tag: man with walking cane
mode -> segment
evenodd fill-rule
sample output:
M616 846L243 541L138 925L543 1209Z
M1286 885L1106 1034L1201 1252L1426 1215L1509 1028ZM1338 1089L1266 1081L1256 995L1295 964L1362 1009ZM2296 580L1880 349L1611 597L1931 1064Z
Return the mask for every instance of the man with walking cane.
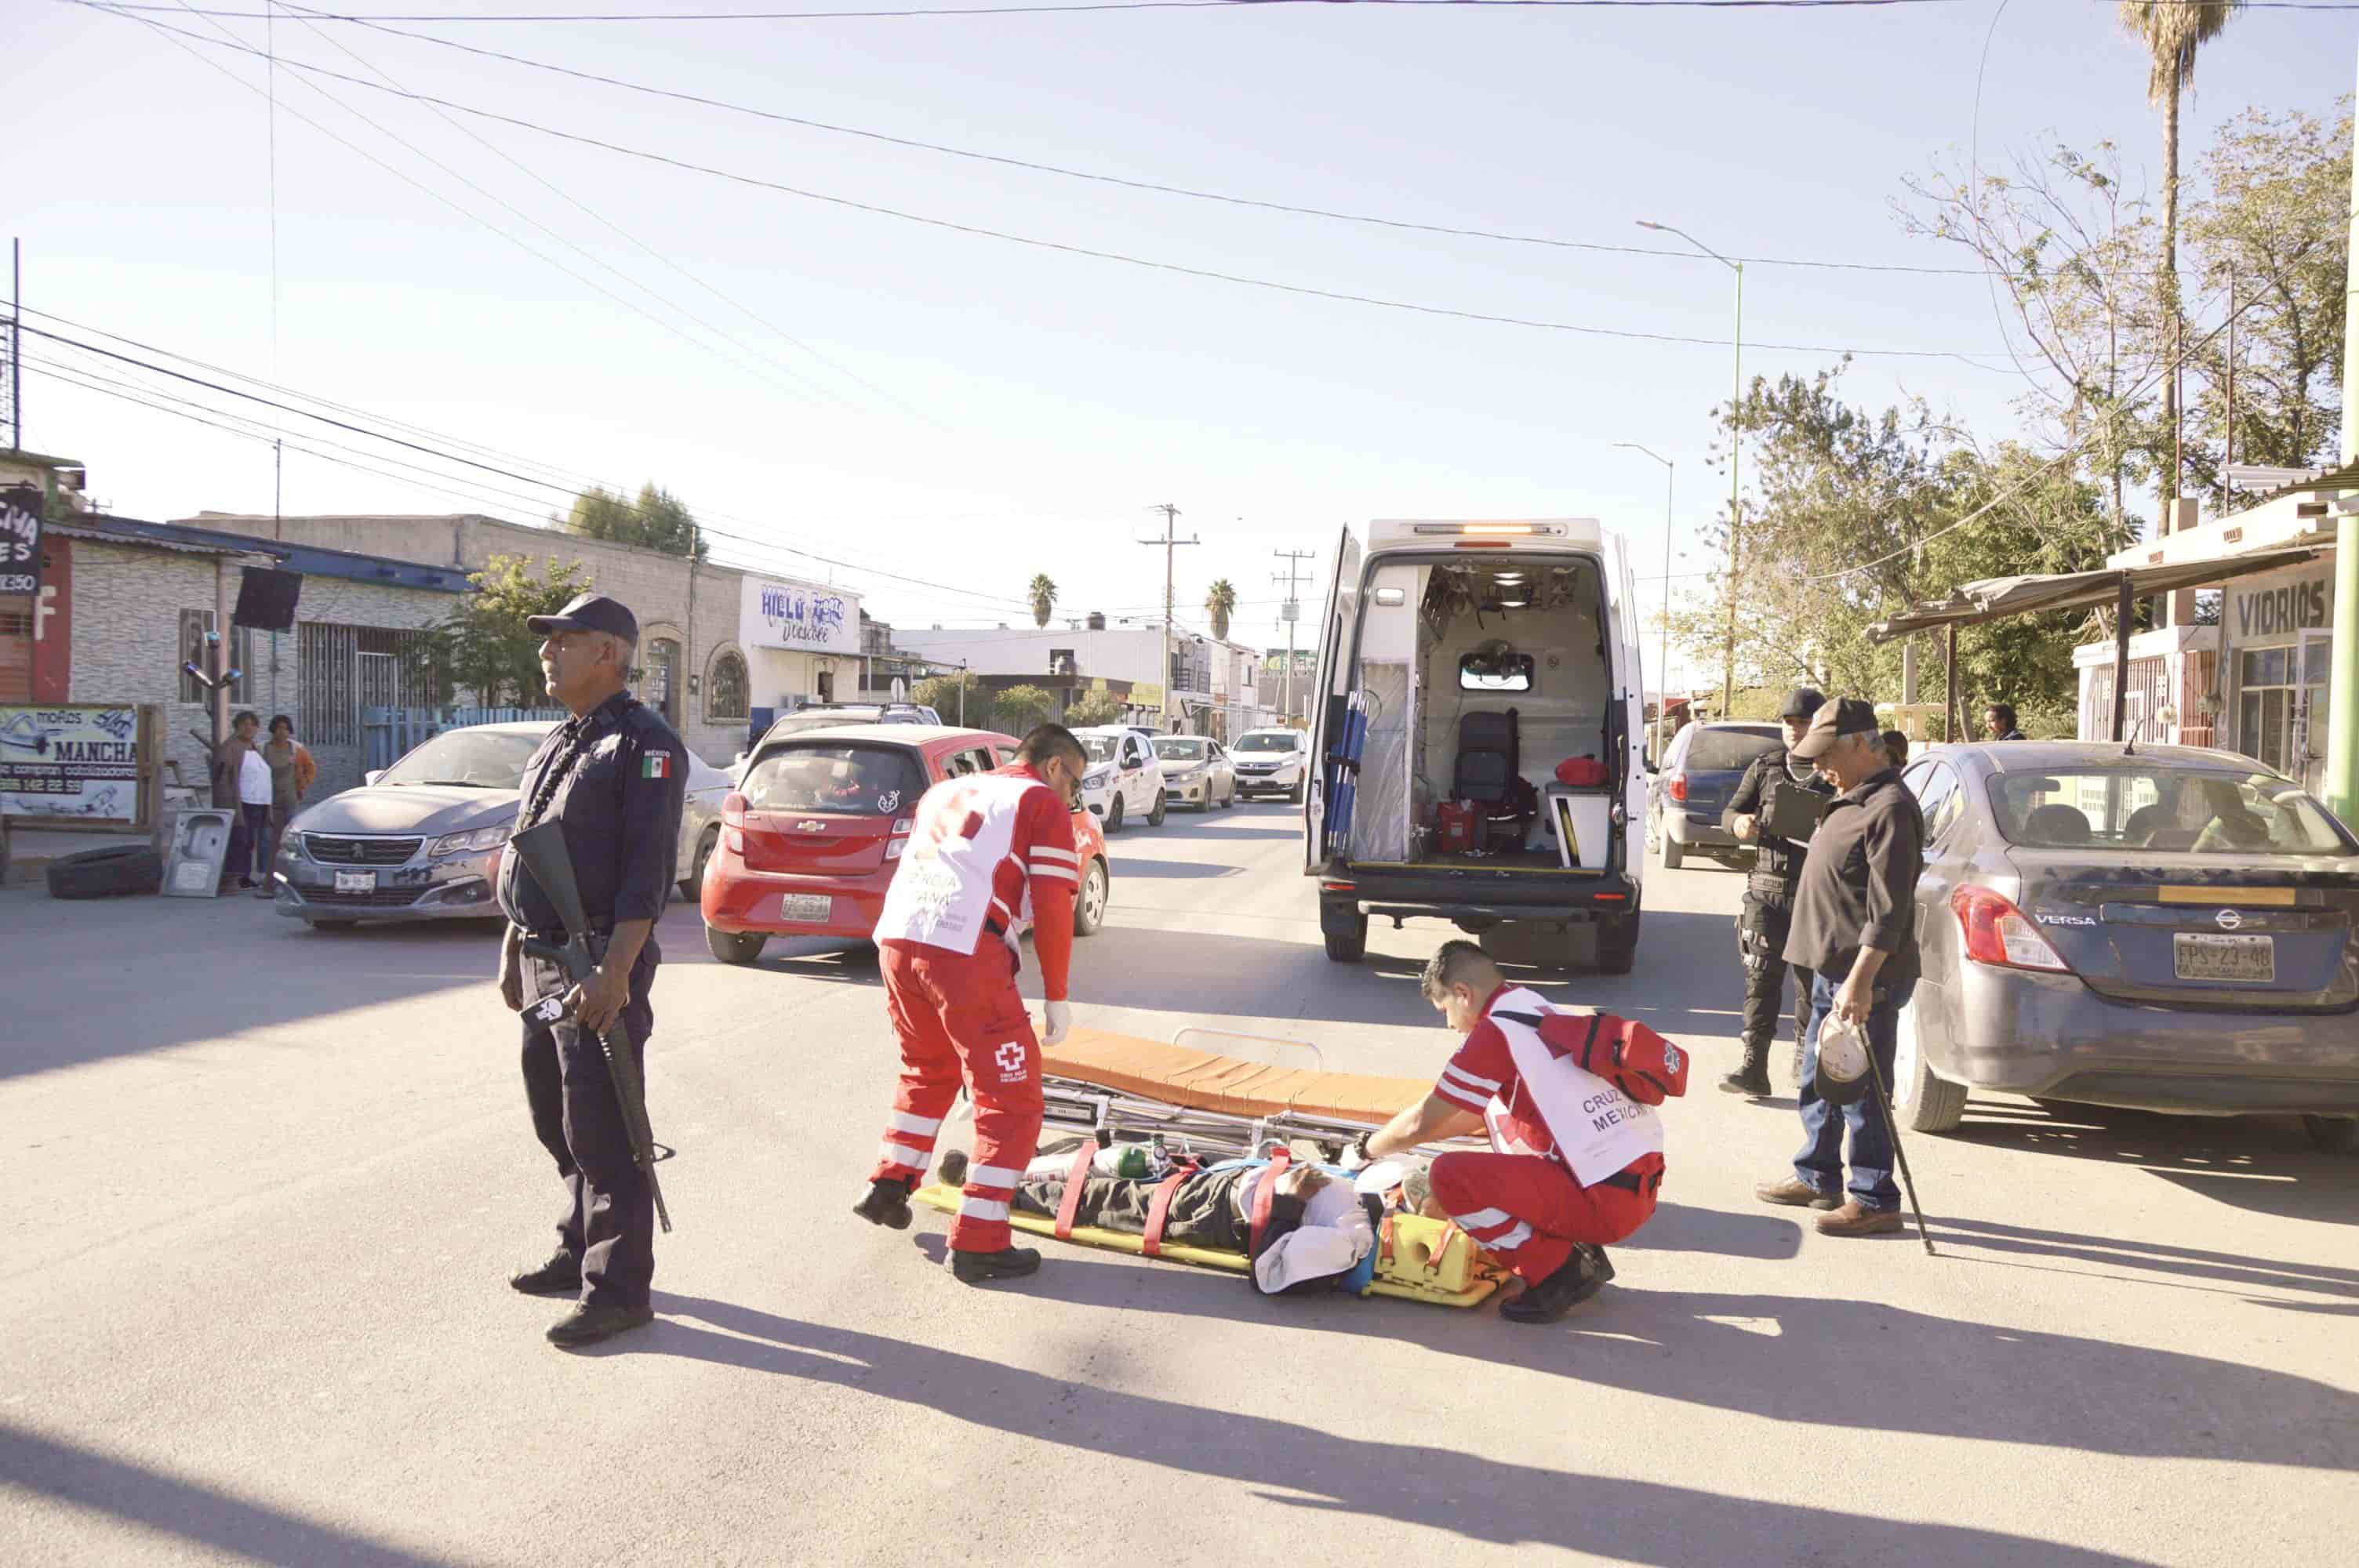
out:
M1806 1137L1790 1177L1756 1189L1762 1202L1822 1208L1817 1228L1829 1236L1870 1236L1901 1229L1900 1194L1892 1177L1897 1147L1881 1087L1893 1076L1898 1012L1912 992L1920 968L1914 918L1914 892L1923 867L1924 826L1916 802L1892 765L1873 706L1864 700L1845 698L1822 704L1791 754L1812 763L1838 792L1826 806L1798 881L1784 961L1814 973L1805 1070L1798 1101ZM1837 1018L1865 1033L1871 1061L1874 1105L1863 1095L1841 1104L1821 1092L1820 1035ZM1845 1195L1843 1140L1849 1128L1850 1178Z

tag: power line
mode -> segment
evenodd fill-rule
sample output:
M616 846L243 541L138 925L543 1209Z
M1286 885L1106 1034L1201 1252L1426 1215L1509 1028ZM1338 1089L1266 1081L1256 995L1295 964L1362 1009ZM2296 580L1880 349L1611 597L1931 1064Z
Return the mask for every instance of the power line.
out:
M1715 348L1725 346L1723 339L1601 327L1414 302L1226 272L998 230L813 190L541 124L531 120L403 90L401 95L565 141L737 184L926 226L1051 252L1181 276L1304 297L1423 315L1591 337ZM1982 370L1967 351L1879 348L1764 341L1754 346L1762 351L1882 358L1951 359ZM280 64L384 92L396 90L323 68L284 59ZM210 45L255 53L249 46L219 42L136 16L144 25ZM64 0L70 4L120 16L119 7L95 0Z
M317 20L345 20L378 32L571 79L782 124L1038 173L1234 206L1397 230L1509 243L1693 262L1704 259L1687 250L1583 241L1449 225L1277 201L1103 173L996 154L807 117L620 78L356 17L341 17L291 2L284 7ZM1744 256L1733 258L1751 265L1931 276L1980 276L1991 269L1799 258ZM137 7L110 5L105 8L128 11Z
M330 19L353 22L396 21L448 24L705 23L909 18L944 16L1081 14L1165 10L1261 9L1309 5L1413 8L1448 5L1459 9L1790 10L1908 8L1961 4L1964 0L1086 0L1068 5L1000 5L799 11L542 13L463 15L448 13L337 15ZM266 12L215 10L204 14L234 18L261 19ZM2282 0L2274 9L2336 9L2343 5L2287 4ZM125 8L153 12L166 7L142 5ZM2190 4L2221 4L2226 0L2184 0ZM2261 0L2254 0L2258 8L2273 8Z
M412 440L148 362L30 325L21 330L36 337L223 395L245 400L331 427L560 495L572 494L572 487ZM1017 605L1019 600L916 578L880 568L845 560L780 542L737 535L699 524L706 534L858 573L995 604ZM636 513L638 508L618 494L620 504Z

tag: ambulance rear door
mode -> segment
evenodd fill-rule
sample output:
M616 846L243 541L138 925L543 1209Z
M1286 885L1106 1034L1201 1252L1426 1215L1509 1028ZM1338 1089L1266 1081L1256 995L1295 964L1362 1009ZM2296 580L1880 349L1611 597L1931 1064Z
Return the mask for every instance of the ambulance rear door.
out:
M1614 687L1611 697L1620 714L1621 755L1617 762L1624 783L1624 819L1620 828L1625 872L1635 885L1642 880L1645 858L1643 830L1648 785L1645 766L1645 689L1641 619L1627 538L1616 531L1605 536L1614 669Z
M1341 732L1344 705L1349 690L1351 656L1356 639L1362 550L1350 526L1343 526L1333 553L1333 570L1318 645L1318 674L1310 706L1310 749L1304 800L1304 844L1306 874L1317 875L1329 860L1324 847L1326 796L1331 771L1327 753Z

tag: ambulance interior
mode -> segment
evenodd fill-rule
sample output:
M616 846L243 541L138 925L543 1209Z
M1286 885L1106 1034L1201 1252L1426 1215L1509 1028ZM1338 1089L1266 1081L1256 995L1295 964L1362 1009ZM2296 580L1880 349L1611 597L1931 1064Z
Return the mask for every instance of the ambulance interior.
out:
M1625 772L1614 749L1607 593L1599 560L1589 555L1504 551L1385 561L1364 592L1355 687L1367 693L1368 725L1351 827L1350 856L1354 862L1601 871L1605 868L1610 806ZM1595 783L1567 786L1557 776L1560 762L1583 756L1603 764Z

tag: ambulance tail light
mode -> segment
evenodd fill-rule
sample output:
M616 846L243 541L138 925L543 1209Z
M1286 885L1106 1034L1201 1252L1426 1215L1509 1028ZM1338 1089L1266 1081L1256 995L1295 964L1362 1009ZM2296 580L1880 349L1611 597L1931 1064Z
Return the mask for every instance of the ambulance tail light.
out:
M724 796L722 809L723 838L725 846L731 852L743 856L745 852L744 827L748 803L744 794L733 792Z
M1958 887L1950 901L1960 925L1966 956L1972 961L1995 967L2067 973L2071 968L2036 926L2009 899L1989 889L1969 884Z

